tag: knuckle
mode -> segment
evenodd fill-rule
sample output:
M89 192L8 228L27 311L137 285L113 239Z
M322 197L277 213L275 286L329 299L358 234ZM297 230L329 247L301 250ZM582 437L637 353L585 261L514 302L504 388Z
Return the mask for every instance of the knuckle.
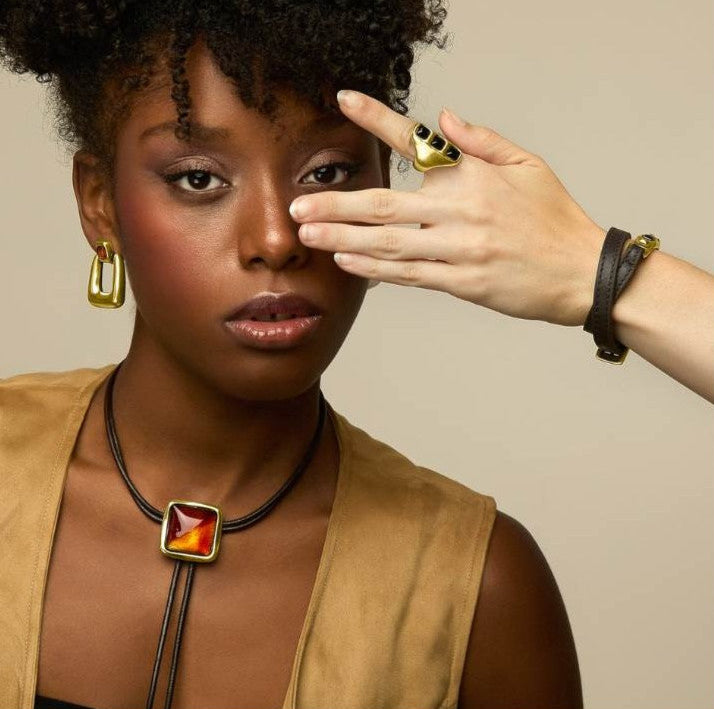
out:
M470 283L470 290L472 294L472 297L476 299L480 304L484 304L487 298L488 292L485 283L480 279L476 279Z
M466 246L464 257L470 262L479 265L487 264L491 259L494 253L493 246L484 239L479 239L471 242Z
M490 127L484 126L482 130L483 139L490 147L497 144L504 139L497 131Z
M414 147L412 143L411 137L414 127L414 122L408 122L404 127L402 131L400 138L399 144L403 146L407 154L415 157L416 156Z
M325 202L326 200L325 209L327 218L331 219L335 217L337 213L337 203L336 198L334 193L325 193Z
M382 249L385 254L393 256L397 256L400 251L400 240L396 232L393 228L385 228L383 232L382 245Z
M481 207L479 193L473 193L473 196L468 199L463 199L453 202L451 212L455 218L455 222L464 225L481 224L485 219L484 209Z
M324 231L328 235L329 235L332 246L336 251L349 251L348 244L348 236L344 228L335 228L334 226Z
M367 278L379 280L381 275L379 269L379 265L376 261L370 263L366 268L366 274Z
M453 293L459 297L477 304L483 304L487 294L487 290L484 280L481 276L470 273L463 273L455 279L454 288Z
M394 200L390 191L388 190L376 189L373 194L372 201L372 208L373 216L376 220L385 221L390 221L394 215Z
M493 199L486 190L479 190L474 194L473 199L472 212L481 222L488 221L493 212Z
M415 262L407 262L404 266L402 273L402 280L406 283L412 285L419 283L421 274L421 269L419 264Z

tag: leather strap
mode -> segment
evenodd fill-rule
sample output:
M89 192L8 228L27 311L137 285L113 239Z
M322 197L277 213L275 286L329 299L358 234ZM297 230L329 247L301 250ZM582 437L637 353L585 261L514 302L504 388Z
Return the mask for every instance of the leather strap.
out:
M644 253L643 249L636 247L633 241L626 245L626 250L621 261L617 272L614 302L616 302L624 289L630 281L643 257ZM588 332L592 333L592 308L585 322L584 329Z
M632 278L637 267L642 259L643 254L643 250L635 247L634 242L630 242L626 247L626 250L622 258L617 274L615 301L618 299L621 293Z
M612 328L612 307L632 278L640 263L653 251L659 249L660 241L654 234L642 234L631 240L626 245L626 250L620 261L617 271L614 297L608 312L610 324ZM596 355L599 359L613 363L622 364L629 349L614 338L614 326L612 331L614 344L607 347L599 345ZM594 305L586 319L583 329L588 332L594 333L594 324L593 319ZM600 276L600 266L597 274Z
M179 613L169 675L165 705L165 709L171 709L175 685L177 668L183 635L183 630L193 582L193 576L196 564L188 561L186 577L181 605ZM178 561L178 565L185 562Z
M618 273L623 247L630 238L630 234L612 226L607 233L601 251L595 283L593 304L583 329L592 333L599 349L611 352L619 353L624 348L615 338L611 313L616 297L618 281ZM621 282L624 282L624 274Z
M159 638L158 646L153 669L151 682L146 704L146 709L152 709L156 691L159 674L171 613L173 607L177 583L183 564L181 561L176 561L170 584L165 611Z

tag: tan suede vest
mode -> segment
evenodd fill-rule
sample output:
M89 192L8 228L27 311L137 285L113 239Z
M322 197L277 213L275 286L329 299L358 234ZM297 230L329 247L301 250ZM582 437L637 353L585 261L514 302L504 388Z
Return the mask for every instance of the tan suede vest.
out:
M339 437L340 463L335 500L314 587L299 641L283 709L452 709L456 707L465 654L496 508L493 500L429 469L416 466L389 446L374 439L328 407ZM96 369L22 375L0 381L0 709L32 709L34 703L44 591L65 476L72 451L92 395L115 365Z

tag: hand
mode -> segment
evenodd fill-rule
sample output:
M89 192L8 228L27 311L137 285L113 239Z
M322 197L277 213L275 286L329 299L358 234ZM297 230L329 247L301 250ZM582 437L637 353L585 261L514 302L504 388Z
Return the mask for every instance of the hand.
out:
M291 213L301 225L298 236L307 247L335 251L335 261L346 271L369 279L438 290L512 316L569 325L582 325L592 304L595 275L605 231L592 221L574 200L543 159L527 152L488 128L470 124L460 125L458 119L444 109L439 117L440 131L464 153L458 166L428 170L419 189L413 192L379 188L351 191L329 191L298 197L291 206ZM340 100L341 111L355 123L377 136L407 159L414 160L414 151L409 137L415 121L362 92L345 92L352 100ZM419 223L420 229L397 226ZM298 204L306 210L298 214L293 210Z

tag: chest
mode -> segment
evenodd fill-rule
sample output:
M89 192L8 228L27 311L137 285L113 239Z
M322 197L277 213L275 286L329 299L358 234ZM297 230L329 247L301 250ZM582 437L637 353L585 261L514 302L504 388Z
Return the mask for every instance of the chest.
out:
M174 562L159 552L159 527L133 507L124 505L110 513L117 491L106 491L101 503L68 488L60 512L47 582L41 636L37 693L101 709L117 709L145 705ZM298 518L276 514L247 529L224 536L218 561L196 567L183 635L173 705L174 709L209 705L213 709L281 709L287 691L295 655L319 565L329 517L321 513ZM185 570L179 580L154 707L162 707Z

